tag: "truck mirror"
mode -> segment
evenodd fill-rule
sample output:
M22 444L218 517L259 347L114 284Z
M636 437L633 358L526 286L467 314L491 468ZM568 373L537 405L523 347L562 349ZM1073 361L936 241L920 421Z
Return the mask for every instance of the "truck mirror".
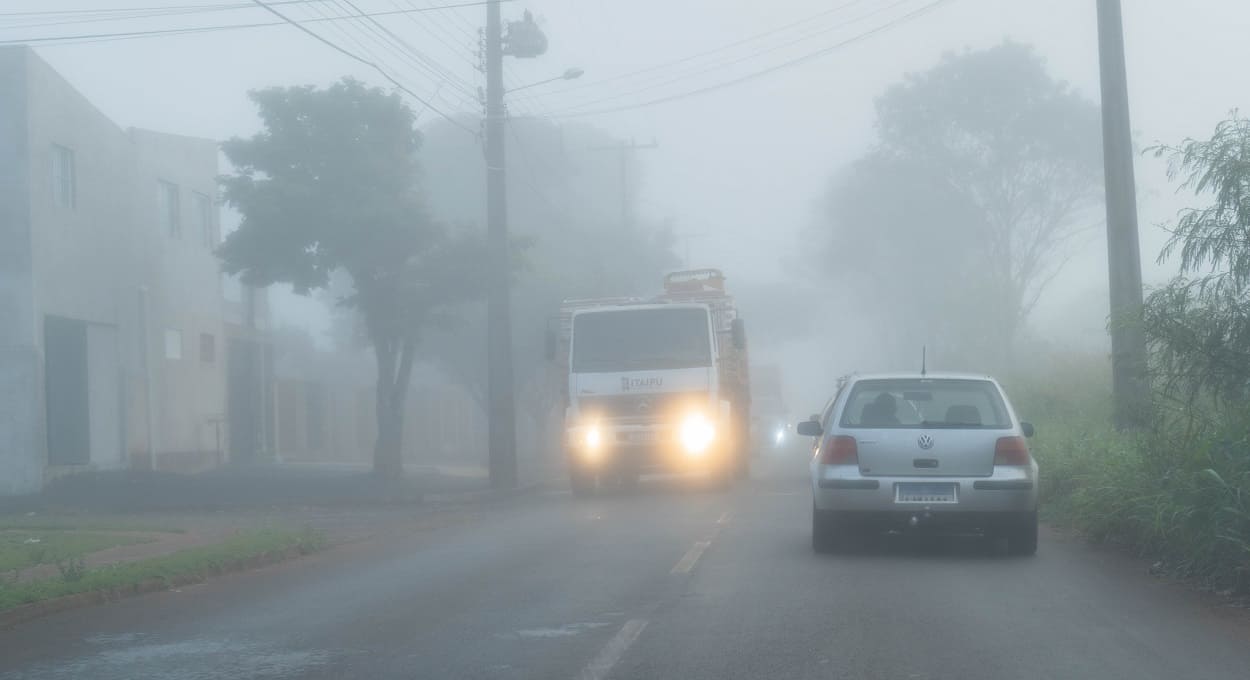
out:
M545 356L548 361L553 361L556 359L557 351L557 339L556 334L553 329L548 328L545 334Z
M745 322L740 318L732 320L731 329L733 346L737 349L742 350L746 348L747 340L746 342Z

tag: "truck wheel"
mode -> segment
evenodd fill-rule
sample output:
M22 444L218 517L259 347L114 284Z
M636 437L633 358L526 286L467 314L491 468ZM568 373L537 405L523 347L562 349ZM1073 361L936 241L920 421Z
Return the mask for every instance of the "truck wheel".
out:
M623 491L629 492L637 489L639 483L640 475L637 471L625 470L618 473L616 478L619 488Z
M570 486L573 496L580 497L591 495L595 490L595 474L573 467L569 469Z
M747 480L750 475L750 463L749 454L746 450L740 453L738 463L736 469L736 478L739 480Z

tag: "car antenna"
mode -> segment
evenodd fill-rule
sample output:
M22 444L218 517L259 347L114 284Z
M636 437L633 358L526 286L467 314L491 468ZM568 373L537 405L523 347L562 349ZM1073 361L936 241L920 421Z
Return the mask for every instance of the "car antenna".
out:
M927 346L922 345L922 362L921 375L922 377L926 376L927 372Z

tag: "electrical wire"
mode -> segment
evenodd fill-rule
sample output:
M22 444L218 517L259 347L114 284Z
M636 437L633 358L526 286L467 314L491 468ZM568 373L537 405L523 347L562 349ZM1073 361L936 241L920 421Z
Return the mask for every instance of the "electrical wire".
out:
M785 69L803 64L888 30L927 13L950 0L936 0L917 9L903 15L882 25L823 48L741 76L707 86L638 103L603 109L549 114L550 118L568 118L601 115L640 109L667 103L713 92L757 79Z
M355 12L355 17L362 17L364 24L357 22L353 24L370 33L370 40L386 49L392 54L396 54L410 65L424 72L437 82L444 82L465 96L467 100L472 101L474 97L472 86L457 75L413 46L413 45L380 22L373 18L365 17L363 10L351 0L335 0L334 5L341 8L342 3ZM344 9L345 14L351 13Z
M414 92L399 81L376 63L360 56L338 45L270 6L263 0L251 0L257 5L263 8L304 33L349 58L372 68L399 89L423 104L427 108L435 113L454 126L476 137L478 132L460 122L433 105L430 101Z
M779 44L768 46L734 58L708 65L682 73L668 79L645 85L629 91L616 93L593 100L576 104L571 107L577 109L589 107L607 102L629 97L654 89L681 82L690 78L712 72L772 53L850 26L909 3L913 0L896 0L891 3L877 8L858 16L832 26L824 27Z
M781 26L716 47L670 61L657 64L633 71L573 85L548 93L554 95L603 85L653 72L667 69L743 45L805 25L824 17L865 2L865 0L852 0Z
M287 22L277 21L244 23L121 32L84 34L59 36L39 36L16 39L0 40L0 44L55 43L80 44L90 42L101 42L149 37L172 36L231 30L284 26ZM366 13L370 17L388 16L483 6L489 4L490 0L475 0L473 1L415 9L374 12ZM288 3L299 4L310 4L324 0L283 0ZM340 21L344 19L310 19L309 22L330 21ZM503 2L511 2L516 0L499 0Z

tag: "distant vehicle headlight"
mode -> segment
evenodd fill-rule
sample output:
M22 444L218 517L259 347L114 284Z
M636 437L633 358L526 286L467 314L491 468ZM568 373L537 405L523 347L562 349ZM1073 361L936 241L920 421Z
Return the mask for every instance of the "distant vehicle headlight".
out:
M682 446L687 453L693 455L703 455L710 446L715 436L715 428L705 415L697 413L689 415L682 421L679 434Z
M779 427L775 430L774 437L774 441L775 445L779 445L783 443L785 439L786 433L786 429L783 427Z

